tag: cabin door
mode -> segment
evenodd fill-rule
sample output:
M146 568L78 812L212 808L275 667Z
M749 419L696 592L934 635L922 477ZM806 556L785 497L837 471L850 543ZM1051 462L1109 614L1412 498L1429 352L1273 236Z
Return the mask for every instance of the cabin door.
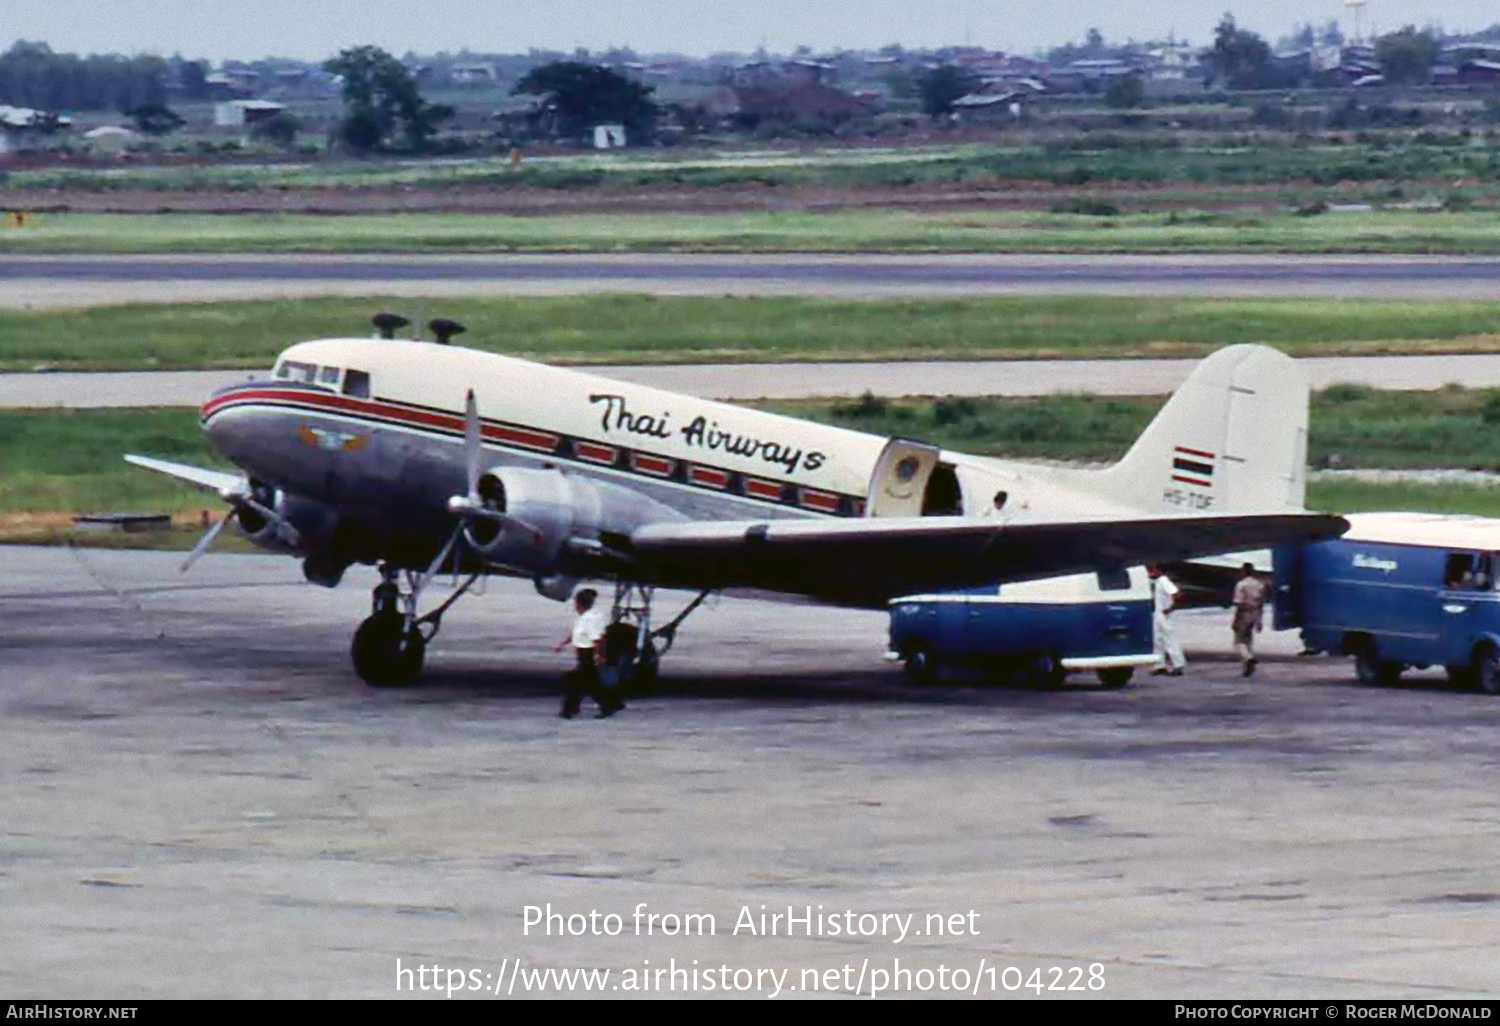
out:
M917 517L922 515L924 499L928 484L938 464L940 450L936 447L893 437L886 445L875 465L866 502L866 517Z

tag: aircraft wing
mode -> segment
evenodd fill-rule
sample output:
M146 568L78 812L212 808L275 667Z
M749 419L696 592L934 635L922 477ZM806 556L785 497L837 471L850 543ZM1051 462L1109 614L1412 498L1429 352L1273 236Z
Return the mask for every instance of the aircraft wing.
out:
M874 518L830 522L801 520L664 523L645 526L630 535L631 555L667 585L695 588L754 588L802 595L839 604L878 607L899 596L1148 563L1168 563L1218 553L1301 542L1340 535L1349 524L1332 515L1287 513L1220 516L1174 516L1125 520L1100 518L1061 522L1004 525L984 519L956 517Z
M211 470L133 454L128 454L123 457L128 463L175 477L200 487L218 492L243 490L245 482L242 475Z

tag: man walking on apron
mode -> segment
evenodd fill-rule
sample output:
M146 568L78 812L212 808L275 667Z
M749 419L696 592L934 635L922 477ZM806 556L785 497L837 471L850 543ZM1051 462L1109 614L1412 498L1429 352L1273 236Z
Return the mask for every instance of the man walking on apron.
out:
M1242 567L1242 576L1234 588L1232 600L1234 609L1232 627L1236 651L1242 662L1242 676L1249 678L1255 671L1257 661L1254 651L1255 635L1262 629L1263 609L1269 597L1269 586L1256 575L1253 564L1246 562Z
M554 647L554 651L561 651L571 644L576 656L576 667L563 675L564 695L560 716L568 720L578 715L584 695L593 697L599 708L597 718L605 718L624 708L624 704L615 693L604 688L598 669L605 659L604 641L608 620L603 610L597 607L597 592L589 587L581 590L574 596L574 606L577 616L570 634Z
M1153 636L1153 647L1157 662L1151 673L1158 675L1182 676L1186 662L1185 656L1168 619L1175 606L1175 600L1180 590L1157 566L1153 565L1147 568L1151 584Z

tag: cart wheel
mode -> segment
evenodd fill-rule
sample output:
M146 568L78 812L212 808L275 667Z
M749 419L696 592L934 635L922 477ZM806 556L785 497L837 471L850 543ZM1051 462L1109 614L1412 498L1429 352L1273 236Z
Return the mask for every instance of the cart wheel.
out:
M1473 672L1473 678L1482 692L1491 695L1500 695L1500 651L1490 646L1485 646L1476 656Z
M1065 682L1066 671L1060 658L1052 653L1037 655L1027 666L1025 677L1032 686L1041 689L1054 689L1062 687Z
M1109 689L1118 689L1126 687L1132 679L1134 668L1126 666L1101 669L1097 671L1097 676L1102 687Z
M907 652L904 663L905 674L911 682L924 685L933 683L936 678L936 664L930 648L925 644L917 644Z

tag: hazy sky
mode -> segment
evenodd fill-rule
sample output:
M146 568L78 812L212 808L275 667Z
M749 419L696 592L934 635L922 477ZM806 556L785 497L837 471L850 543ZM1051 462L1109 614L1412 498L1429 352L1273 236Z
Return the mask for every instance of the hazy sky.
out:
M371 42L396 52L470 49L495 52L629 45L641 51L674 50L698 55L718 50L749 51L762 44L781 52L803 42L816 48L877 46L893 41L912 46L965 42L1023 52L1080 37L1089 26L1097 26L1111 39L1158 37L1172 31L1197 43L1206 42L1221 12L1230 8L1242 25L1274 37L1296 21L1350 20L1341 0L1019 0L696 0L190 0L0 0L0 47L18 39L41 39L58 50L249 58L271 55L319 59L347 45ZM1439 22L1451 30L1480 28L1500 20L1497 0L1368 0L1365 25L1392 30L1407 22Z

